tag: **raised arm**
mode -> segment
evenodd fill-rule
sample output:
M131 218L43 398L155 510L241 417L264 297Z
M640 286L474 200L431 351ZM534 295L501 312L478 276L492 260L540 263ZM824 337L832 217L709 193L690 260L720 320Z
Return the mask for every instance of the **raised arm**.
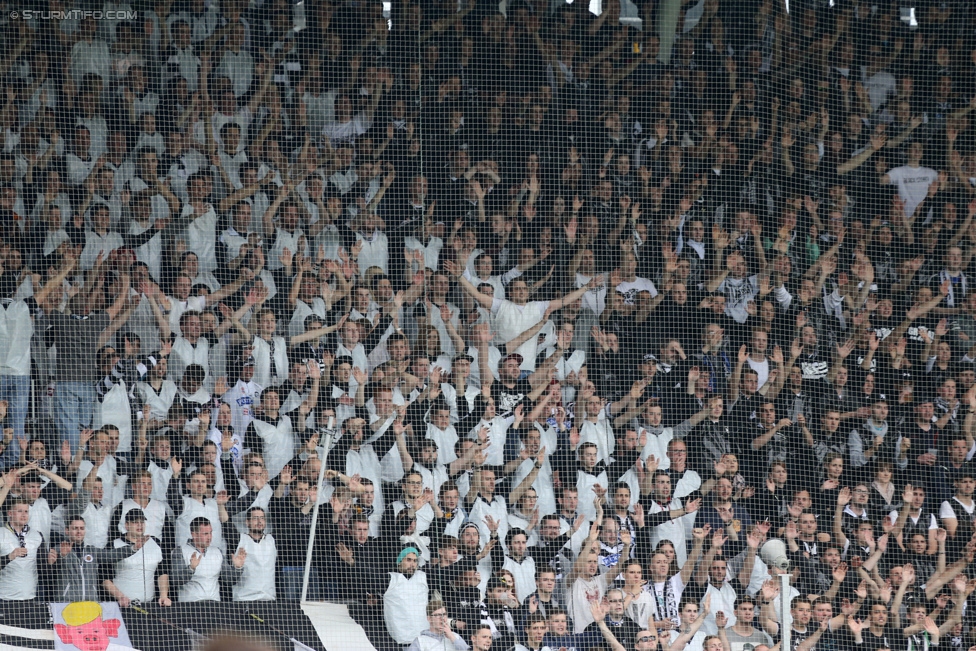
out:
M111 320L116 319L125 307L129 297L130 279L129 274L123 272L120 277L122 284L115 301L105 310Z
M442 263L444 270L448 273L456 277L461 286L468 295L485 309L490 311L494 299L479 292L475 286L466 278L463 275L463 270L462 266L453 261L445 260Z
M566 305L570 304L583 297L587 291L600 287L605 284L605 279L601 274L593 278L585 285L577 289L572 292L550 302L550 311L557 311Z
M590 554L596 546L599 534L600 521L597 519L591 524L589 533L586 539L581 546L580 551L569 575L566 580L567 585L572 585L576 579L580 577L585 570L587 560Z

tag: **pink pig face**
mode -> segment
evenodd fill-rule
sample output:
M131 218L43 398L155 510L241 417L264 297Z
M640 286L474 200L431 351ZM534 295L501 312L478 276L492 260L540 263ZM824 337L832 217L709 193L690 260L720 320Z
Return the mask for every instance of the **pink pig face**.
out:
M69 626L62 624L55 624L56 632L63 643L73 645L82 651L105 651L110 643L110 638L117 638L121 622L116 619L103 620L99 617L86 624L75 626Z

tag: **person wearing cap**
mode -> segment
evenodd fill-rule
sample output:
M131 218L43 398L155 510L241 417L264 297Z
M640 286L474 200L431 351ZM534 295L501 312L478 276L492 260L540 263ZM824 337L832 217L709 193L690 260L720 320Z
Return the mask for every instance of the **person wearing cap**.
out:
M483 393L488 389L493 400L496 415L503 417L510 417L517 406L533 402L541 396L548 384L542 381L533 386L530 379L523 378L521 367L524 359L519 353L512 353L500 359L498 366L498 382L493 379L490 369L482 367L481 376Z
M102 548L85 543L87 533L85 519L80 513L67 518L64 539L59 543L50 545L46 561L40 566L50 579L54 599L66 602L101 600L99 571L101 566L114 564L136 553L139 549L132 546Z
M479 586L482 582L482 577L479 571L477 562L470 558L459 558L456 562L443 569L441 573L446 582L437 588L440 592L447 605L450 618L459 630L463 630L466 636L471 636L473 627L477 628L478 623L482 622L487 615Z
M406 547L397 553L395 570L385 573L378 573L374 570L363 575L367 581L367 593L378 596L382 595L384 620L389 637L397 644L403 646L410 644L423 633L426 622L426 610L429 598L429 589L425 572L419 569L420 551L414 547Z
M487 617L485 618L493 627L494 644L503 649L511 649L519 638L521 632L518 625L520 620L519 613L521 605L515 594L515 587L509 580L505 573L492 574L487 584L484 601Z
M148 470L141 470L131 476L128 483L131 490L131 498L127 498L117 505L111 515L109 522L109 536L113 537L126 533L125 522L125 517L128 512L137 509L141 510L146 518L145 534L161 541L167 521L168 506L165 501L153 498L154 484L154 474ZM171 477L171 471L167 466L166 471Z

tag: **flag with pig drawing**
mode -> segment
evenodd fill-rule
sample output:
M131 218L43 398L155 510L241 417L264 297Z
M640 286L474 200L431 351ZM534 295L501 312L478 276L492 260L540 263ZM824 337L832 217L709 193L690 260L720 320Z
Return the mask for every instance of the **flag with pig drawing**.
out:
M50 607L55 629L54 642L56 651L132 651L132 646L118 604L114 602L101 603L86 601L69 603L51 603Z

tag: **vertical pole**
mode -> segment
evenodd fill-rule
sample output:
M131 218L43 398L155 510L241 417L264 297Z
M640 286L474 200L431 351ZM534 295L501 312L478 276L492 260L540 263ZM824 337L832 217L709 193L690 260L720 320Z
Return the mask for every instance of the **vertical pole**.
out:
M780 592L781 601L780 608L781 634L781 651L792 651L791 644L792 618L790 614L790 575L787 571L779 576L781 585Z
M681 0L663 0L658 11L657 24L657 29L660 42L660 47L658 61L663 64L669 64L673 46L677 34L681 5Z
M334 434L334 417L330 417L328 427L323 444L324 450L324 454L321 462L319 475L313 496L315 500L313 511L310 533L307 547L305 567L304 571L301 598L302 603L306 602L312 559L312 554L320 505L319 502L319 496L324 479L326 464L329 452L332 445Z

